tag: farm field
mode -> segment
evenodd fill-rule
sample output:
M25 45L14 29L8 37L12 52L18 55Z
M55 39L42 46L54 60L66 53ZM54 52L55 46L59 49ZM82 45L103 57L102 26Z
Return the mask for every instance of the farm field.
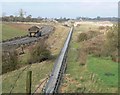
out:
M17 37L24 36L28 34L28 28L29 28L34 25L55 25L52 23L31 23L33 22L29 23L24 23L20 22L22 23L2 23L2 40L13 39L11 38Z
M98 27L93 25L89 25L91 24L87 25L81 25L78 27L76 27L74 33L73 31L73 36L71 41L69 51L68 49L67 67L63 80L63 81L60 88L60 92L63 93L114 93L118 92L118 64L117 62L113 62L109 57L97 57L90 54L88 55L87 60L85 65L80 65L79 58L79 50L81 46L81 44L77 42L77 34L78 36L80 32L85 32L89 30L88 25L91 29L99 31L98 30Z
M12 93L16 93L14 92L21 93L25 93L26 91L25 86L26 88L26 75L28 70L31 70L32 72L32 92L36 91L35 90L42 81L47 78L50 73L51 73L55 60L57 57L60 51L63 46L65 40L69 31L69 28L59 25L55 25L55 31L51 34L50 35L48 39L47 38L46 42L48 45L50 49L51 53L51 54L53 58L39 63L35 63L31 65L27 65L28 63L27 64L27 60L29 57L29 53L28 48L25 48L25 55L24 53L21 57L21 62L19 63L24 65L22 66L25 66L17 70L10 72L4 74L2 78L3 80L3 84L2 82L3 87L2 89L3 93L10 93L11 90L14 85L13 91L12 89ZM38 93L42 92L41 91L41 87L38 92L37 90ZM43 83L42 87L44 85ZM17 79L18 77L18 81ZM16 85L15 83L16 81Z
M23 36L28 34L29 33L25 30L21 28L18 28L13 25L12 26L8 24L2 24L2 40L4 40L11 39L11 38Z

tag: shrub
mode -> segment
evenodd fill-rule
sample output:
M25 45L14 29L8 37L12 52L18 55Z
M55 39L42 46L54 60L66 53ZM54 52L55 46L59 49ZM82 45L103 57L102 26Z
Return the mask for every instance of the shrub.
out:
M89 39L90 39L96 36L102 34L98 31L94 30L90 30L87 32L88 38Z
M4 73L8 73L7 72L15 70L18 66L17 67L18 61L17 53L14 49L14 51L7 52L3 52L2 55L2 74Z
M99 26L99 30L104 30L106 28L103 26Z
M111 54L111 59L115 62L120 62L118 51L117 49L116 51Z
M118 28L117 25L113 26L111 30L110 29L106 35L106 43L105 44L107 48L111 51L115 51L118 47Z
M111 59L116 62L120 61L119 60L119 58L117 54L118 53L117 51L119 46L118 45L118 39L119 41L118 36L118 28L116 24L115 26L114 26L108 30L109 31L105 34L107 35L103 35L103 34L96 37L87 41L84 43L84 47L87 49L89 54L93 54L94 56L101 57L101 56L106 57L110 57L111 55ZM89 38L91 36L88 36L88 40ZM96 35L95 33L94 35Z
M105 43L106 39L105 41L105 35L101 34L103 35L100 35L96 37L86 41L81 44L84 46L84 49L85 47L88 53L94 55L92 56L100 57L104 56L105 57L110 56L110 52L107 47L106 47L104 43Z
M30 61L33 62L40 62L50 58L51 53L50 52L47 48L47 47L46 43L42 40L43 41L38 42L35 46L30 49Z
M87 61L87 52L85 48L81 47L79 51L79 61L80 65L85 65Z
M80 33L78 36L77 40L78 42L85 41L92 38L101 34L99 31L93 30L89 30L88 32Z
M79 42L87 40L87 34L85 33L80 33L78 36L78 40L77 41Z

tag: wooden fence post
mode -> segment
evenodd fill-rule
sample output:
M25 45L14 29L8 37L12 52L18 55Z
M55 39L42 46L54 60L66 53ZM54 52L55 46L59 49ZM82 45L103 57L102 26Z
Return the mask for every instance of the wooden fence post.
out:
M26 95L31 95L31 91L32 79L32 71L28 71L27 73L26 82Z

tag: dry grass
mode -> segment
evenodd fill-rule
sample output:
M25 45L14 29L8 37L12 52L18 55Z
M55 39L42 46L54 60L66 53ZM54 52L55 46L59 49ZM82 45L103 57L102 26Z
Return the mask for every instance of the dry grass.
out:
M64 77L63 81L64 80L65 80L63 84L61 85L60 90L61 93L65 93L69 88L69 85L76 85L76 87L80 87L81 85L78 81L71 77L70 74L65 74ZM71 84L68 84L69 83Z
M84 47L84 51L85 50L90 54L94 53L95 55L99 55L100 53L101 51L102 53L103 46L105 41L105 37L102 33L102 35L99 35L93 38L81 43L82 47L83 49Z
M56 31L52 34L50 35L47 41L46 41L48 45L50 50L53 55L57 55L60 51L63 46L65 40L68 34L69 30L70 29L63 26L58 25L54 27L57 29L55 29Z
M15 28L23 30L27 32L27 29L33 25L19 23L5 23L8 25Z
M42 79L41 79L39 83L41 84L36 85L36 89L35 93L40 93L45 85L47 81L47 77Z

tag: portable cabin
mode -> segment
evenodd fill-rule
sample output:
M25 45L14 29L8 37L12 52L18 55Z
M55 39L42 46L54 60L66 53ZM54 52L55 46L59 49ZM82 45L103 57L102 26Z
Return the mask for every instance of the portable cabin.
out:
M29 36L32 37L37 37L41 36L41 31L42 27L37 26L33 26L28 29L29 33Z

